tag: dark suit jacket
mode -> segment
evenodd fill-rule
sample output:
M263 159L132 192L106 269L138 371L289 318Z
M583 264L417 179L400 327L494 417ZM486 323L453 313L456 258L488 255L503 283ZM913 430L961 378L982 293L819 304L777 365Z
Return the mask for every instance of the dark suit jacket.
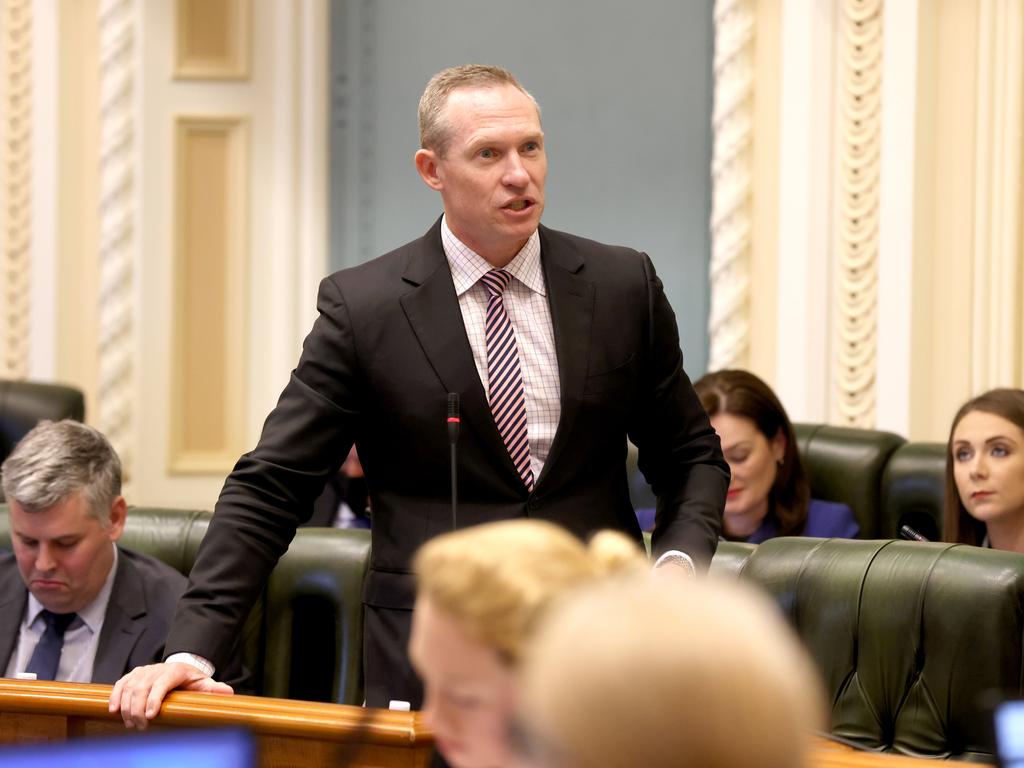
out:
M630 501L625 468L627 434L639 448L639 465L660 500L654 552L677 548L690 554L700 568L708 563L716 545L729 475L720 445L683 369L675 318L648 256L629 249L609 246L541 227L541 253L553 323L562 392L560 424L534 492L528 495L496 429L472 355L440 237L440 221L425 236L366 264L333 274L322 281L318 301L319 317L305 341L302 356L265 427L257 448L241 458L225 483L168 640L167 652L193 651L219 663L274 565L355 441L365 471L373 513L371 564L363 599L369 606L409 609L415 596L410 557L424 540L451 529L449 454L446 426L447 393L460 394L462 427L459 445L459 527L507 518L535 517L554 521L583 537L602 527L621 530L640 542L640 531Z
M119 548L117 571L100 636L93 668L92 682L112 684L136 666L162 661L164 643L178 599L185 590L187 580L177 570L149 556ZM0 671L6 668L15 649L28 597L28 593L12 554L2 554L0 558Z

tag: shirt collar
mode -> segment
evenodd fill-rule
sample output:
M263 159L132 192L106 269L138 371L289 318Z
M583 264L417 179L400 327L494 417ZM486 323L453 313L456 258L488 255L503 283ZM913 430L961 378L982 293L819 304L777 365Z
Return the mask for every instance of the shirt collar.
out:
M116 545L112 543L114 555L110 569L103 586L95 599L81 610L76 613L78 617L69 628L69 630L85 624L94 635L102 626L117 570L119 554ZM26 616L27 626L31 626L37 619L41 621L40 614L44 607L29 591Z
M447 225L446 216L442 216L441 235L442 244L453 278L456 294L460 296L474 286L482 276L495 267L459 240ZM536 229L521 250L516 255L503 269L508 272L528 288L541 296L546 296L546 289L541 266L539 233Z

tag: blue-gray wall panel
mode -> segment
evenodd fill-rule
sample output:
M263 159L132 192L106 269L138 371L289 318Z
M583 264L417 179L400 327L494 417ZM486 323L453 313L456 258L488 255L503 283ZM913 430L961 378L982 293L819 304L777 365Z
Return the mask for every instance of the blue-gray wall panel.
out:
M699 376L706 366L707 338L710 187L712 55L713 34L711 0L643 0L627 3L608 0L524 0L510 5L477 0L333 0L331 24L331 85L330 262L333 269L364 261L420 235L440 213L440 199L420 182L411 159L417 147L416 104L428 76L449 65L470 62L497 63L512 70L541 103L549 160L546 225L607 242L625 244L647 251L661 274L678 317L688 373Z

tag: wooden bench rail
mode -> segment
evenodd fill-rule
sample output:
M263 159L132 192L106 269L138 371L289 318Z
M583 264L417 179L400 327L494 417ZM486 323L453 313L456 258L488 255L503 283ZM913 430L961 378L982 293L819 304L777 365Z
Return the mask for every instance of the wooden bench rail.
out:
M181 727L243 727L256 734L261 768L302 768L334 764L365 768L427 768L432 748L432 735L418 712L406 713L339 705L245 696L223 696L175 691L168 696L152 727L158 729ZM107 704L112 686L12 680L0 678L0 744L34 739L60 739L127 733L118 714L108 713ZM927 768L937 761L895 755L855 751L844 745L817 738L808 763L811 768ZM967 765L949 762L943 765Z
M312 768L325 765L346 765L355 768L427 768L432 751L432 736L419 714L338 705L246 696L224 696L176 691L169 694L152 726L155 731L184 727L239 727L251 731L257 739L260 768ZM132 732L125 728L118 713L108 713L107 705L112 686L0 679L0 743L123 735Z

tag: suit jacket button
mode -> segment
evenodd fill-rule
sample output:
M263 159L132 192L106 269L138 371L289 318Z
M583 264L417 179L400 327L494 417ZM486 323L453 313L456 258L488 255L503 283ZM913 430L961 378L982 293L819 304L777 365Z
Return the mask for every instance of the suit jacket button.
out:
M533 510L539 509L540 505L540 501L535 497L531 497L528 501L528 509Z

